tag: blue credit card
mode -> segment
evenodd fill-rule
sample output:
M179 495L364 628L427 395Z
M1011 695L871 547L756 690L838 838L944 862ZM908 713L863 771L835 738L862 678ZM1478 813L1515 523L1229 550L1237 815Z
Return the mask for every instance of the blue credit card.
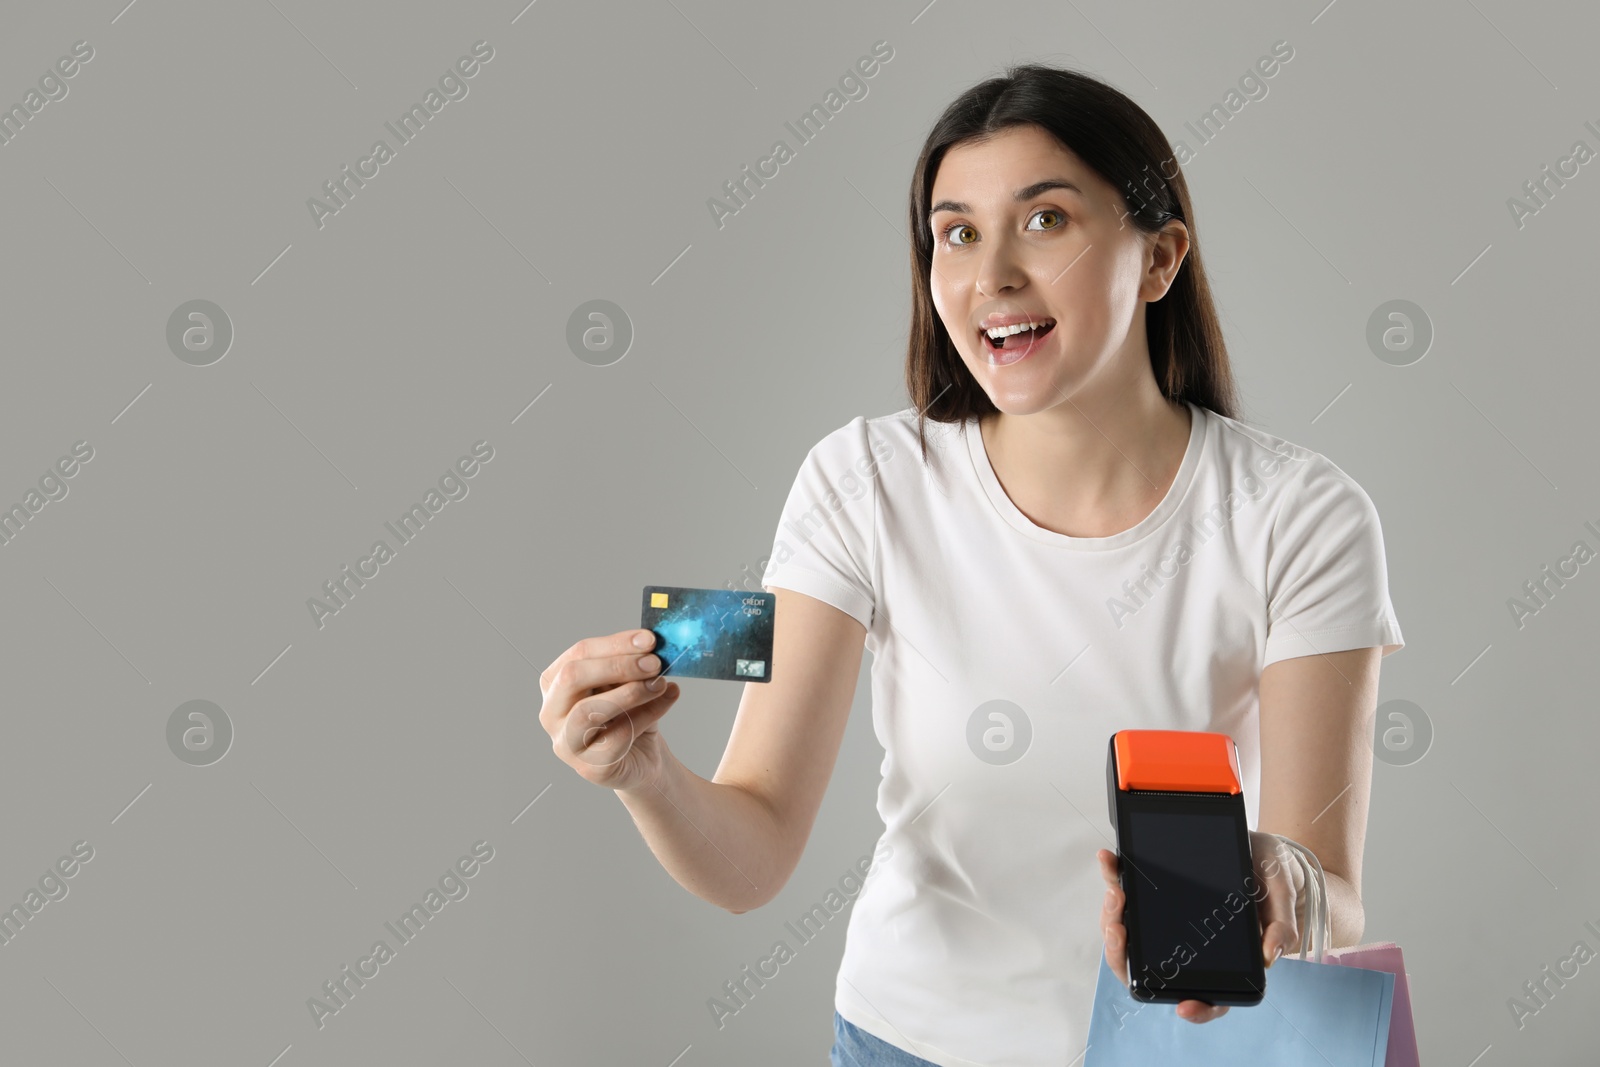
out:
M655 650L665 664L661 674L726 680L770 682L776 595L772 593L653 585L644 587L641 626L656 634Z

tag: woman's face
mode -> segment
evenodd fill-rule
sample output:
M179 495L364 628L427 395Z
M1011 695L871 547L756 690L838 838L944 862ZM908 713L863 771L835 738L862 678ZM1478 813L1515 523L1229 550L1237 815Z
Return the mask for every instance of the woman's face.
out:
M1013 127L982 141L954 145L941 160L932 188L930 224L934 243L930 281L934 306L966 366L1000 411L1022 415L1057 405L1095 378L1095 389L1115 397L1133 374L1150 373L1140 303L1163 296L1187 247L1186 231L1175 221L1176 235L1155 243L1123 218L1128 208L1119 192L1038 126ZM996 348L984 331L997 320L1002 324L1034 321L1047 329L1016 333Z

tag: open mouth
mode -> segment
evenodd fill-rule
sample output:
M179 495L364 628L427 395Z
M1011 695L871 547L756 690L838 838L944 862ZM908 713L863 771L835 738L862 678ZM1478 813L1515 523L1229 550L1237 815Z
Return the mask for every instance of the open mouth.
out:
M1044 338L1055 327L1055 320L1046 319L1037 324L1021 328L1012 327L998 337L987 331L980 331L981 342L992 351L1000 351L1026 348Z

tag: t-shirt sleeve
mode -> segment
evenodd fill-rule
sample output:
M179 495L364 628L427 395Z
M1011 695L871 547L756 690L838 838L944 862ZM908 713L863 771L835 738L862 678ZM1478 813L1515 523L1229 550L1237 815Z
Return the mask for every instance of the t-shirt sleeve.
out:
M870 630L876 599L872 581L878 464L871 446L865 417L859 416L813 445L800 467L783 508L762 582L764 588L780 587L804 593L844 611Z
M1381 645L1386 657L1405 645L1388 591L1386 559L1380 522L1375 506L1361 486L1325 457L1312 453L1302 479L1285 500L1274 523L1267 575L1268 620L1263 666L1282 659Z

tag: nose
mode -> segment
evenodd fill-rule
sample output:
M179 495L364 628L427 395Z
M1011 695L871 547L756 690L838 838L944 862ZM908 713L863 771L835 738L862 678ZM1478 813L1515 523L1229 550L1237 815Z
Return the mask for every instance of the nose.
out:
M1020 288L1026 281L1025 273L1018 263L1011 245L1006 239L995 239L988 242L988 251L982 255L976 283L978 290L983 296L992 298L1004 291Z

